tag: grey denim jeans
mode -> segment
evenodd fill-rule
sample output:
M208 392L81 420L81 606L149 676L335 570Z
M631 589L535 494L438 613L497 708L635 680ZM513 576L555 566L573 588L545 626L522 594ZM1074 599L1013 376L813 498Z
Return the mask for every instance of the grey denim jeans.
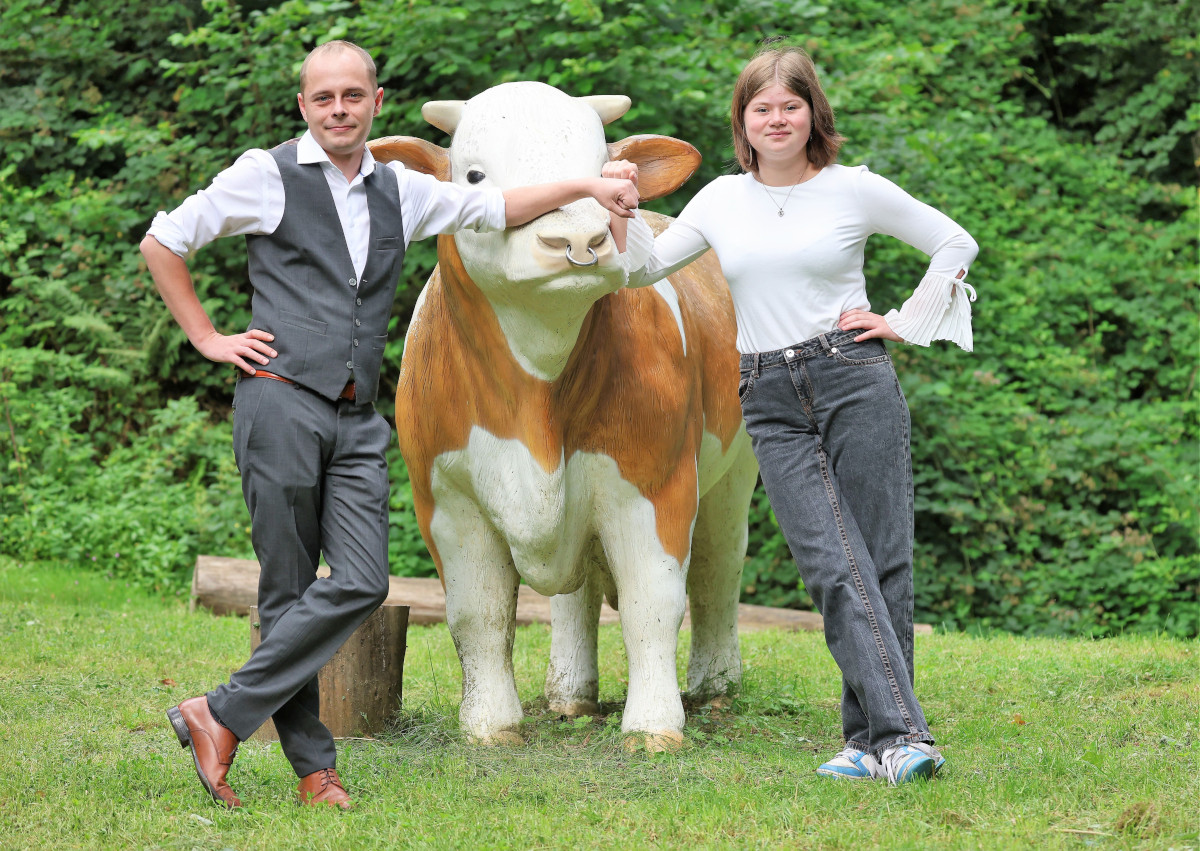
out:
M879 756L886 747L913 741L934 742L913 688L913 495L908 408L883 341L874 339L855 344L853 338L863 332L835 330L783 350L741 355L739 397L766 491L807 589L823 617L826 642L843 675L842 704L843 733L847 745Z

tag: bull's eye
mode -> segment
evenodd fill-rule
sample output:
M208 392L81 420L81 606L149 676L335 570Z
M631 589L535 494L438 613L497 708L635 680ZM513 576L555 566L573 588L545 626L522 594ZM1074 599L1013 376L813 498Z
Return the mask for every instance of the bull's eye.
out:
M482 172L478 170L473 169L468 171L467 176L468 183L477 184L481 182L485 179L486 175Z

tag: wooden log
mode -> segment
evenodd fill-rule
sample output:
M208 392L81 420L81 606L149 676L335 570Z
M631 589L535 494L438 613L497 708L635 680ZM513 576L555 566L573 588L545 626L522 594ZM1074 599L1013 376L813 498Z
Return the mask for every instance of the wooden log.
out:
M234 613L246 615L256 602L259 566L256 560L234 559L203 555L198 557L193 577L191 607L203 606L218 614ZM444 622L445 617L445 594L438 578L413 578L392 576L386 604L406 605L410 607L409 624L422 625ZM739 630L744 632L772 628L790 631L820 631L824 628L821 616L815 612L742 604L739 608ZM550 599L521 584L518 591L516 620L519 625L534 623L550 623ZM604 602L600 614L600 624L619 623L619 614ZM932 627L927 624L916 624L917 634L932 634ZM690 617L686 612L682 627L690 629ZM328 576L328 568L322 567L317 573L321 576Z
M319 672L319 717L335 738L371 736L381 732L392 714L401 707L403 671L409 607L384 602L352 635ZM256 606L251 606L250 613L252 652L262 640ZM252 737L260 741L278 741L278 733L269 719Z
M248 615L251 607L256 604L260 566L256 560L237 559L203 555L197 558L194 570L190 606L193 611L200 607L207 608L215 614L229 614ZM389 592L385 604L404 605L410 608L409 623L414 625L444 622L445 616L445 595L439 579L433 578L406 578L391 576L389 582ZM320 577L329 576L329 567L321 566L316 573ZM547 623L549 611L547 600L545 611ZM531 589L521 589L533 594Z
M257 603L258 578L260 570L257 561L201 555L197 559L192 580L190 607L193 612L200 605L219 615L226 614L248 615L250 608Z

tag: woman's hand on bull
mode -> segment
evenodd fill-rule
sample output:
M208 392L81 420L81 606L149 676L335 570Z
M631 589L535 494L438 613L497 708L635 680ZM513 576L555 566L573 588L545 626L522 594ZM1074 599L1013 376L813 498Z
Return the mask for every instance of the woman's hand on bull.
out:
M276 357L278 352L267 344L274 339L273 334L257 329L252 329L243 333L228 335L222 335L214 330L211 335L195 342L196 349L210 361L231 363L251 375L255 373L256 367L269 365L270 359Z
M635 163L625 160L617 160L606 162L602 167L602 177L609 178L615 178L629 180L636 185L638 182L638 167Z
M598 183L592 194L597 201L612 213L625 218L632 218L640 200L635 182L627 179L602 177L597 179Z
M880 338L896 342L903 342L903 338L893 331L882 315L859 309L852 309L841 314L837 323L840 330L847 331L855 329L865 329L864 333L855 337L854 342L860 342L874 338Z

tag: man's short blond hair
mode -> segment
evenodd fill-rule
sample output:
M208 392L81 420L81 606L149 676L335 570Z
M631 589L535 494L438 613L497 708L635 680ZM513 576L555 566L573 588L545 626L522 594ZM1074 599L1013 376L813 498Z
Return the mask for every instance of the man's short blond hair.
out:
M377 89L377 73L376 66L372 57L366 50L351 42L343 40L335 40L320 45L309 52L302 64L300 72L300 89L302 93L305 89L308 68L313 59L325 55L347 51L355 53L361 58L368 73L371 90Z

